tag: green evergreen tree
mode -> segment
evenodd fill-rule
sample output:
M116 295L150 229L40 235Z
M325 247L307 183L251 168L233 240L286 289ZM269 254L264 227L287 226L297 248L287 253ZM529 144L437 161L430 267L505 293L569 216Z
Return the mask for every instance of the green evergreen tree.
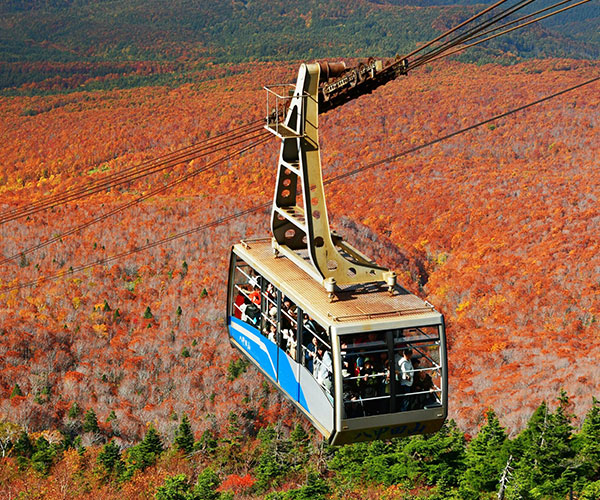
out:
M111 311L111 309L106 299L104 300L103 311L106 312Z
M11 399L18 396L23 396L23 393L18 383L16 383L13 388L11 393L10 398Z
M269 488L280 477L286 472L285 465L281 460L281 456L278 452L278 446L281 442L277 432L273 426L270 425L265 428L261 429L258 434L258 438L261 442L260 447L261 453L255 471L257 482L254 484L258 491L263 491Z
M143 315L144 319L152 319L153 317L153 315L149 306L148 305Z
M142 442L135 446L129 449L128 457L129 473L132 474L134 470L138 469L143 470L148 467L155 464L160 455L163 451L163 446L160 436L152 424L150 425Z
M57 453L56 447L50 444L44 437L41 437L36 441L35 450L31 458L31 465L34 469L43 474L47 474Z
M180 474L165 478L164 484L158 488L155 497L156 500L191 500L191 498L196 498L196 495L192 495L191 490L191 486L185 474Z
M68 412L67 416L71 419L75 419L79 416L81 411L79 405L75 401L71 406Z
M103 446L97 457L97 463L103 466L108 474L112 474L119 475L125 467L122 461L120 447L112 440Z
M600 401L594 398L592 407L588 412L582 425L581 430L577 437L576 443L577 447L577 460L581 465L584 474L588 479L595 480L600 479Z
M23 430L16 441L13 446L13 453L18 456L27 458L31 458L34 451L34 447L30 439L28 434Z
M89 409L84 416L83 424L82 428L84 432L99 432L99 428L96 414L93 409Z
M461 493L464 498L479 498L480 492L491 492L497 489L499 479L509 456L505 446L507 439L506 430L502 428L494 411L490 409L486 414L486 421L479 431L477 435L468 445L465 457L466 470L461 480Z
M457 486L465 468L465 439L463 433L459 430L454 421L450 420L444 423L440 431L431 435L415 436L403 447L404 455L409 458L409 463L405 464L409 477L415 479L419 478L429 484L436 485L443 488Z
M568 411L569 399L562 390L559 400L559 406L554 414L550 412L546 403L542 403L534 413L528 422L526 429L516 438L512 453L517 459L513 484L509 486L509 490L525 498L535 498L554 495L567 495L573 475L571 468L575 454L573 443L573 429L571 423L572 417Z
M185 453L188 454L192 452L194 445L194 437L189 420L186 414L184 414L181 422L178 428L175 436L174 443L177 447Z
M219 498L220 494L216 491L220 484L220 480L217 474L209 467L208 467L199 474L196 484L193 489L193 493L198 500L215 500Z

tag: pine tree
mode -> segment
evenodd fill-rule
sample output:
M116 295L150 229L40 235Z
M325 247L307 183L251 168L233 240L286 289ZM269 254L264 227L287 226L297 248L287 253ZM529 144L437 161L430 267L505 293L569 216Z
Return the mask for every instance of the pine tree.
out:
M184 413L181 423L178 428L176 434L174 442L177 447L185 453L188 454L192 451L194 444L194 437L188 417Z
M572 415L568 412L569 400L565 392L561 391L559 398L559 405L554 415L550 412L546 403L542 403L534 413L530 419L525 430L515 440L511 452L518 459L515 468L515 480L512 488L522 496L526 498L531 496L540 497L554 495L567 495L569 486L570 466L575 454L573 443L573 428L571 424ZM563 477L566 472L567 476Z
M36 441L35 450L31 458L31 464L34 469L43 474L46 474L52 464L57 452L56 448L47 441L44 437L41 437Z
M191 494L190 489L191 487L185 474L179 474L174 476L165 478L164 484L158 488L155 497L156 500L189 500L197 498L196 496Z
M23 430L14 444L13 449L13 454L23 457L30 458L34 451L34 447L30 439L28 434Z
M84 432L99 432L99 428L96 415L93 409L89 409L85 414L82 428Z
M143 470L148 467L155 464L160 455L163 451L163 446L160 436L152 424L150 425L142 442L135 446L129 449L128 459L129 465L129 472L133 473L134 470L139 469Z
M438 432L432 435L416 436L407 442L404 448L404 454L413 458L410 465L411 473L414 477L422 476L428 484L435 484L443 488L457 486L465 468L465 439L463 434L458 428L454 420L445 423Z
M79 406L78 406L77 402L74 402L70 408L68 414L67 413L68 418L72 419L76 419L79 415L81 411Z
M23 396L23 393L18 383L17 382L14 386L10 396L10 400L11 399L18 396Z
M578 460L585 472L586 478L596 480L600 479L600 402L594 397L592 407L587 414L584 421L580 432L577 438L578 450Z
M217 474L209 467L208 467L199 474L196 485L194 486L193 493L200 500L215 500L219 498L220 494L216 491L220 484L220 480Z
M148 305L143 315L144 319L152 319L153 317L153 315L149 306Z
M97 459L97 463L102 465L109 474L114 473L118 475L123 469L123 463L121 459L121 451L119 446L111 440L110 442L105 445L99 453Z
M491 492L496 490L499 478L508 458L508 453L505 446L507 439L506 430L502 428L494 411L490 409L486 414L486 423L482 426L477 435L469 444L467 448L465 461L467 468L461 480L461 494L465 497L479 498L479 494L484 491Z

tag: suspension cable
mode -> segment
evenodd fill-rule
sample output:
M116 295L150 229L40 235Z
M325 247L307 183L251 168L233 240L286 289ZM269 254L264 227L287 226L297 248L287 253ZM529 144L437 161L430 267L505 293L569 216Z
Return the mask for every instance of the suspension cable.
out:
M106 213L68 230L34 246L21 251L13 255L0 260L0 265L15 260L40 249L62 240L67 237L80 232L85 229L97 223L105 220L125 210L165 191L201 173L212 169L230 159L252 149L257 146L267 142L270 138L270 134L264 131L257 141L235 152L222 157L217 160L180 177L165 185L155 189L137 198Z
M273 202L271 201L219 218L210 222L133 249L129 251L120 253L49 276L44 276L21 284L3 287L2 291L10 291L38 285L47 282L57 280L64 277L90 269L99 265L104 265L120 259L164 244L234 220L270 207ZM398 159L438 143L467 132L489 123L550 100L600 80L599 76L545 97L513 109L467 127L391 156L371 163L347 173L332 177L323 182L325 186L345 178L364 171Z
M536 0L521 0L516 4L507 8L463 33L457 35L440 46L418 58L409 65L409 69L413 69L424 64L433 58L466 41L477 36L481 32L503 19L523 8Z
M463 22L438 36L421 47L414 50L408 54L401 59L407 59L410 57L427 48L458 30L468 24L474 21L485 14L509 0L499 0L499 1Z
M255 127L254 124L265 120L258 120L228 131L213 138L143 162L138 165L132 166L103 178L93 180L82 186L75 186L55 195L0 213L0 225L24 216L31 215L47 208L57 206L95 194L104 190L122 185L175 166L179 163L211 154L228 146L239 144L236 140L261 130L262 126Z
M490 40L539 21L591 1L592 0L581 0L580 2L570 5L559 10L521 24L487 37L467 45L457 47L453 50L447 52L436 57L431 58L426 62L431 62L439 59L445 57ZM531 16L524 16L521 20ZM559 2L557 5L565 2ZM537 13L543 12L543 9ZM501 30L501 27L496 28ZM508 25L513 23L507 23ZM538 14L535 13L531 15ZM549 8L555 7L553 6Z

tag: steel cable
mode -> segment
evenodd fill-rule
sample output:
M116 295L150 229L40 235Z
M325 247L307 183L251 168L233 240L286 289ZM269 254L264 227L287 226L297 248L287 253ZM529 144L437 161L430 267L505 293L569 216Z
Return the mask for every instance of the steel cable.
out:
M217 226L230 221L270 207L272 203L271 201L222 217L205 224L148 244L141 246L129 251L120 253L82 265L54 275L42 277L21 284L3 287L2 291L10 291L35 286L50 281L57 280L66 276L92 268L99 265L104 265L139 252L188 236L209 228ZM395 160L469 131L494 121L508 116L536 105L550 100L600 80L599 76L545 97L513 109L454 132L389 157L376 161L354 170L330 178L324 181L324 185L328 185L342 179Z

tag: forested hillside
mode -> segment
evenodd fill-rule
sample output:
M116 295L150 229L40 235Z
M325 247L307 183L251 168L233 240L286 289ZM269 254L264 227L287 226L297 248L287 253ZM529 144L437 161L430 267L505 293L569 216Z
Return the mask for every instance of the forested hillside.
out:
M252 437L277 424L283 440L302 418L275 392L269 389L229 346L223 321L228 250L240 238L267 234L267 213L257 213L79 273L77 267L173 235L271 199L278 145L273 140L216 169L206 171L168 191L35 252L31 248L211 161L208 157L81 200L1 224L2 256L16 258L0 263L0 412L9 459L3 470L14 486L64 470L93 470L99 446L111 438L123 449L140 442L151 424L169 445L184 413L188 415L196 440L236 444L230 420L244 437L236 452L255 457L247 469L237 469L222 456L173 467L167 454L151 482L131 450L123 457L129 483L111 483L111 476L93 476L108 488L158 488L167 472L182 471L190 481L204 464L213 466L222 480L234 474L260 479L261 445ZM487 408L494 408L510 436L519 434L542 402L553 402L564 388L576 430L591 407L600 379L593 360L598 358L599 273L597 191L599 93L597 83L330 186L326 191L334 225L364 252L398 271L401 284L435 304L446 315L450 348L450 416L459 424L450 441L474 435ZM2 146L0 212L23 206L197 142L263 116L262 84L294 80L296 64L258 63L198 70L197 82L176 87L156 85L135 89L8 97L0 99ZM321 127L325 177L379 160L598 75L598 63L549 59L505 67L451 63L420 70L323 117ZM305 458L330 486L355 469L314 446ZM411 478L400 472L388 479L372 479L380 498L387 498L380 481L394 486L396 492L436 483L443 490L446 479ZM21 452L16 443L22 429L46 439ZM46 465L32 466L26 480L17 472L18 456L38 463L43 451ZM283 482L267 480L246 494L260 496ZM86 431L84 415L93 411L99 430ZM381 445L391 454L409 444ZM63 272L63 278L22 285ZM556 481L568 466L562 465L551 473ZM95 488L84 472L83 491ZM361 486L349 480L346 491L360 491ZM81 452L63 455L61 444ZM304 483L300 472L288 486Z
M594 1L538 26L424 67L319 118L325 179L367 167L326 186L332 226L361 251L397 272L400 284L435 305L445 315L448 340L450 419L439 434L330 449L293 407L230 347L224 321L229 250L241 238L269 236L267 209L233 216L272 200L279 143L275 138L237 154L233 147L190 158L183 153L265 117L264 85L294 81L300 60L390 57L407 52L482 9L471 0L233 1L220 2L89 0L8 0L0 8L0 498L312 499L495 498L504 476L506 498L600 498L599 322L600 298L600 200L600 86L598 81L414 152L400 153L599 76L598 4ZM114 185L107 182L128 169L139 171L173 155L178 158L154 173Z
M0 4L0 91L11 94L62 90L73 87L91 90L99 88L127 88L144 84L178 84L194 81L195 73L210 63L233 63L247 61L299 60L347 57L389 57L406 53L481 10L481 5L466 5L462 2L409 0L405 2L355 0L343 2L328 0L297 1L279 0L266 2L229 0L217 3L207 0L197 2L152 0L110 1L35 1L14 0ZM542 22L491 41L458 57L464 61L515 63L523 58L544 57L598 58L600 54L599 22L600 12L597 2L591 2ZM528 8L533 11L551 3L547 0L538 0ZM41 88L22 85L43 81Z

